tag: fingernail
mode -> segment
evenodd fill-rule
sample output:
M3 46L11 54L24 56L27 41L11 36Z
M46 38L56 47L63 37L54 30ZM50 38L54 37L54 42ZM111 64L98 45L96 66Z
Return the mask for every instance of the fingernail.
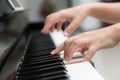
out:
M54 49L51 53L52 55L55 54L55 50Z
M68 36L68 33L66 32L64 32L64 36Z

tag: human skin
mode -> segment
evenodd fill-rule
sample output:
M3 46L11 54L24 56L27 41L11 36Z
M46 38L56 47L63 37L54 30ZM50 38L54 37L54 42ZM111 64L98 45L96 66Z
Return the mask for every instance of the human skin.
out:
M102 21L107 22L114 24L114 25L109 26L105 28L100 29L87 32L81 33L75 36L71 37L68 39L62 44L50 53L52 54L56 54L63 50L64 50L65 54L64 55L65 60L71 60L73 53L77 51L84 52L86 51L88 53L85 56L83 61L90 61L93 56L97 51L101 49L113 47L118 44L120 40L119 36L120 32L120 3L91 3L89 4L85 4L70 8L59 11L50 15L46 18L45 25L41 32L45 34L47 34L49 30L52 31L54 31L54 26L57 22L57 30L60 30L61 28L62 23L67 20L68 21L70 22L70 25L65 29L64 34L66 36L70 36L75 29L87 18L85 17L91 16L96 18Z
M87 52L87 53L84 57L83 61L90 61L93 56L97 51L102 49L109 48L116 46L120 41L120 23L117 23L117 24L109 26L110 27L103 28L96 30L85 32L72 37L71 37L64 42L64 43L59 46L54 50L50 53L52 54L56 54L62 51L63 49L64 51L64 59L68 61L72 59L72 57L73 53L78 52Z
M54 31L54 26L57 22L57 30L60 30L61 28L62 23L67 20L68 22L69 20L70 24L65 30L64 32L65 34L63 35L68 36L70 36L73 31L87 18L85 17L91 16L96 18L102 21L112 23L116 23L120 22L120 2L118 3L93 3L85 4L70 8L61 10L52 14L48 15L45 21L45 25L43 29L41 31L42 33L47 34L49 30L52 31Z

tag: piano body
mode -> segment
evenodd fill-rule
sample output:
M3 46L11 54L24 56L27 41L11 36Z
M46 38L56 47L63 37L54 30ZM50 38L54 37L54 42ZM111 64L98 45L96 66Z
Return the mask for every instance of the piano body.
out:
M0 0L0 30L1 28L0 35L0 80L104 80L89 62L80 63L80 61L79 60L71 62L72 63L65 63L61 57L59 56L61 55L53 55L55 56L50 55L50 53L56 46L56 40L63 41L67 38L65 38L62 36L62 32L59 32L51 33L47 35L41 34L40 31L42 29L43 25L43 23L39 24L29 24L28 26L28 21L25 15L25 11L18 1L19 0ZM53 39L57 36L57 38ZM59 45L61 43L60 41Z

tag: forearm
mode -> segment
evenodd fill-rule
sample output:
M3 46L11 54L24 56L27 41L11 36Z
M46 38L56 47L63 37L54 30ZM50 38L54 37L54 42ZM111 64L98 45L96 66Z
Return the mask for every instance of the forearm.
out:
M91 16L101 20L102 21L110 23L116 23L120 22L120 2L116 3L93 3L89 5L88 3L89 11L89 16Z

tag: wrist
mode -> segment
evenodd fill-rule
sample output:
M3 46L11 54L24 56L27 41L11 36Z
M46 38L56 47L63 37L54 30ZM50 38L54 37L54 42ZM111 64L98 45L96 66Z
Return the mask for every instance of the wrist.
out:
M120 43L120 34L119 36L120 32L120 23L118 23L111 27L112 28L113 28L115 34L114 37L115 35L117 39Z
M94 8L96 7L92 4L94 4L96 3L92 3L90 4L83 4L82 6L84 10L84 12L88 15L86 16L91 16L93 9Z
M88 3L90 4L87 3L85 4L83 4L75 7L77 12L80 8L80 12L84 13L84 15L89 16L92 14L92 10L95 6L92 5L96 3Z
M99 7L96 7L102 3L85 3L87 4L80 5L79 8L84 10L82 11L84 12L88 15L86 16L91 16L95 14L97 12L97 8Z
M114 43L115 41L117 45L120 41L120 35L119 37L120 31L120 23L116 24L115 24L108 27L106 27L106 31L105 31L107 35L108 32L108 38L111 38L112 41L113 39Z
M88 16L96 17L94 16L99 16L99 12L100 13L103 11L104 7L105 5L106 7L106 3L102 3L98 2L100 3L95 2L95 3L86 4L86 6L88 9L87 8Z

